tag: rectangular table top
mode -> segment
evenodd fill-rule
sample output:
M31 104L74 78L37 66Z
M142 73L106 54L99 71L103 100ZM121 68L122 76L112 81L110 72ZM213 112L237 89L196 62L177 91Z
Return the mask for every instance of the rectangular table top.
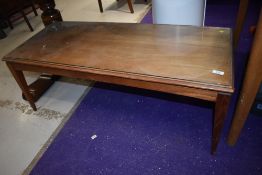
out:
M107 75L108 74L119 77L148 81L179 85L232 93L233 89L232 46L231 35L231 30L227 28L199 27L187 26L165 25L141 24L113 23L73 22L61 22L52 24L37 34L3 58L4 61L13 62L17 62L32 65L55 66L61 69L68 69L73 68L82 71Z

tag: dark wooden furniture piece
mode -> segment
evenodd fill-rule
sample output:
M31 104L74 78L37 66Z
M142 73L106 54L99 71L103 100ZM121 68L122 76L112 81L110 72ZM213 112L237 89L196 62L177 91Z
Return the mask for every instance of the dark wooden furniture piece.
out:
M131 13L134 13L132 2L132 0L127 0L128 5ZM103 13L103 9L102 0L98 0L99 8L101 13ZM118 1L120 0L116 0Z
M215 153L218 142L230 99L230 97L234 90L233 83L231 33L230 29L205 27L201 28L189 26L157 25L102 23L58 22L50 25L45 29L30 39L3 58L33 109L37 110L22 71L34 71L69 77L80 78L153 90L168 93L181 95L206 100L215 103L214 121L211 152Z
M11 29L13 29L13 25L11 19L11 17L15 14L20 13L23 17L27 24L30 30L33 31L33 28L30 23L24 11L25 8L32 7L33 11L36 16L38 15L36 9L32 0L0 0L0 15L3 19L7 21Z
M240 1L237 17L236 24L233 36L234 40L233 39L234 43L233 41L234 45L234 48L237 48L240 36L244 23L247 12L249 1L250 0L240 0Z
M63 21L61 14L59 10L55 9L55 1L53 0L35 0L35 2L37 2L39 4L40 8L43 12L41 15L42 20L45 26L47 26L52 23L59 21Z
M239 97L237 105L232 124L229 134L228 139L228 144L233 146L237 142L238 138L248 116L250 110L255 98L261 83L262 79L262 68L261 70L262 64L262 11L261 9L259 19L251 52L248 62L248 64L244 80L242 87L241 93Z
M61 14L59 10L55 9L55 1L53 0L35 0L34 2L38 4L43 12L41 15L42 20L44 25L47 26L50 24L55 23L53 22L63 21ZM48 89L59 77L54 75L48 74L43 74L39 76L39 77L36 81L29 85L29 91L32 97L35 102L44 94L44 92L48 90ZM25 100L27 100L26 99L23 93L22 95Z

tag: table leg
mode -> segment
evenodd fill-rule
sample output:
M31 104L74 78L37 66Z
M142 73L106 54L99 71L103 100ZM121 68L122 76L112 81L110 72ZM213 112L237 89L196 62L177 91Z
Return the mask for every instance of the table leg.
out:
M223 126L225 118L226 117L229 104L230 100L230 94L227 94L219 93L217 97L217 98L215 106L214 116L213 127L212 139L212 143L211 154L214 154L216 150L217 146L219 142L220 136Z
M22 15L30 30L31 31L33 32L34 31L33 28L30 23L26 15L22 9L20 12Z
M29 91L29 88L26 82L23 72L19 70L15 70L12 65L13 64L7 63L7 65L15 79L25 96L33 110L36 111L37 109L34 102L32 97Z
M99 8L101 13L103 13L103 9L102 2L101 0L98 0Z
M131 13L134 13L133 6L131 0L127 0L128 5Z

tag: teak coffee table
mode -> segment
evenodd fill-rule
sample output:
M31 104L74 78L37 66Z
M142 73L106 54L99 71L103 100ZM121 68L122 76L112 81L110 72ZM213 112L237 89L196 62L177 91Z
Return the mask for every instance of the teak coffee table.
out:
M97 81L123 85L192 97L209 101L215 102L214 121L213 128L211 153L215 152L229 103L230 97L234 90L233 84L232 51L231 30L227 28L198 27L186 26L110 23L62 22L52 24L37 34L3 58L33 109L37 110L24 77L23 71L30 71L46 73L68 77L80 78Z

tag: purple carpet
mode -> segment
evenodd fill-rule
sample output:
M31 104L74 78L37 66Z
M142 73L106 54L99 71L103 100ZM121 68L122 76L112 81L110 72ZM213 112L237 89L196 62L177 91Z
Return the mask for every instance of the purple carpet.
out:
M52 174L71 175L77 174L89 175L106 174L121 175L160 174L166 175L170 174L185 175L193 174L244 175L262 175L262 117L250 115L240 137L235 147L230 147L225 143L243 74L252 39L248 31L249 26L255 24L261 5L260 1L251 1L245 26L241 36L240 44L235 53L236 87L237 92L233 95L228 115L217 152L215 156L210 155L213 104L199 100L184 97L144 90L100 83L96 83L94 87L83 100L72 116L39 161L32 171L31 175L48 175ZM238 2L233 0L229 1L208 0L206 16L206 26L217 26L234 27ZM152 16L150 11L141 22L145 23L152 23ZM94 135L98 136L91 140Z

